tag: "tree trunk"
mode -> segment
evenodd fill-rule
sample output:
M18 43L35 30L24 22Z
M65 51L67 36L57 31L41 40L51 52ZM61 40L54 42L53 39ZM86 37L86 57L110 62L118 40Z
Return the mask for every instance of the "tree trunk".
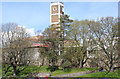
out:
M65 71L65 67L63 67L63 71Z
M81 66L82 69L84 64L83 60L82 59Z
M14 71L13 75L16 76L17 74L16 70L16 66L13 65L13 69Z
M5 65L4 63L4 74L6 74Z
M79 68L83 68L84 62L83 64L83 60L81 61L80 62Z
M81 68L81 60L79 63L79 68Z
M44 64L44 57L42 60L42 67Z
M108 71L109 73L112 69L112 65L111 63Z

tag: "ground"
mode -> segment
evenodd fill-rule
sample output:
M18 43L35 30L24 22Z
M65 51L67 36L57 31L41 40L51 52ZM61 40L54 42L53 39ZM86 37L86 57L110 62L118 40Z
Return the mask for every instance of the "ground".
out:
M21 69L26 68L18 74L17 75L17 76L22 77L47 77L45 76L56 77L119 77L118 74L119 72L120 74L120 70L118 70L114 72L108 73L110 74L105 75L106 73L106 71L100 72L99 73L99 68L80 68L82 69L78 68L69 68L65 69L65 70L64 72L60 66L59 69L54 71L53 73L52 71L52 74L51 73L50 70L46 70L48 69L48 66L43 66L39 67L35 66L24 66L19 69ZM6 74L3 74L3 76L11 76L12 77L13 72L13 68L10 68ZM7 64L6 67L7 69ZM50 73L51 75L52 76L50 76ZM3 71L4 73L4 70Z

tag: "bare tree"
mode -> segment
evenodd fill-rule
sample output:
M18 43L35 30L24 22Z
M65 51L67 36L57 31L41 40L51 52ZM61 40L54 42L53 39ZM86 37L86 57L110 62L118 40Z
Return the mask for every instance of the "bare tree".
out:
M117 64L118 56L118 24L117 19L112 18L114 17L109 17L103 18L103 16L100 20L96 21L90 21L88 24L91 30L90 30L92 34L93 32L93 38L94 36L93 42L94 40L96 44L99 48L98 52L99 51L102 51L98 53L97 51L98 56L97 57L98 61L101 61L101 63L104 63L108 69L106 70L111 71L111 68L112 70L115 64L116 62Z
M88 53L87 55L88 49L88 48L91 44L92 40L91 42L92 37L90 31L88 30L90 30L87 24L88 20L78 21L79 20L74 20L70 27L69 28L69 32L67 36L67 37L69 40L68 39L69 44L68 47L65 48L67 49L66 52L68 56L68 53L72 55L71 57L71 61L75 62L73 64L80 67L81 68L82 68L84 64L85 64L88 59ZM93 49L90 49L89 52L90 53Z
M30 50L29 48L31 45L29 41L27 39L28 35L29 36L25 29L25 28L22 27L17 25L18 24L12 23L6 23L8 24L3 24L2 27L2 35L1 33L2 37L2 52L3 60L3 64L7 64L9 66L7 70L11 67L13 67L14 71L14 75L18 75L17 74L19 71L19 66L27 65L29 58L30 60L29 52L30 54ZM6 70L5 73L7 72Z

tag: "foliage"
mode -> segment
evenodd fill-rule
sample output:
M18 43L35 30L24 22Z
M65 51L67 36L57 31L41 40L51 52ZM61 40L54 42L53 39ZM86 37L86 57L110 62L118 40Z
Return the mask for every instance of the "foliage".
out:
M119 75L120 71L120 70L116 70L115 72L111 72L107 74L106 75L107 71L100 72L89 74L81 76L79 77L120 77Z
M82 68L83 66L86 62L88 60L87 49L89 46L91 42L90 43L91 37L91 35L89 33L89 28L87 24L85 24L89 21L88 20L78 21L79 20L74 20L71 24L68 29L68 32L66 38L67 38L67 42L65 44L64 52L64 56L62 56L66 58L63 58L71 62L72 66L78 67Z
M27 48L31 46L31 44L27 39L27 37L30 35L25 31L27 30L23 27L19 26L15 23L5 23L7 24L3 24L1 28L2 32L1 36L2 38L2 52L3 60L3 64L7 64L5 63L9 64L9 66L5 72L4 72L5 74L8 70L10 66L11 67L12 66L14 71L14 75L18 74L17 73L17 67L24 65L27 65L28 63L29 58L30 60L30 54L27 53L30 53L31 50Z
M97 50L96 54L94 54L94 57L98 60L95 62L97 62L107 67L108 69L106 70L111 71L116 63L118 63L118 51L119 53L118 48L118 23L117 18L109 17L101 17L99 20L95 21L90 21L89 20L88 25L90 29L91 34L92 32L92 37L95 37L91 40L94 41L95 46L94 46Z
M54 66L58 59L57 55L58 57L58 53L49 51L47 52L45 52L48 60L49 60L49 64L51 64L51 66Z
M56 71L54 70L59 70L58 66L50 66L46 69L49 70L51 72Z
M84 71L93 70L99 70L99 68L66 68L64 72L61 67L60 69L59 67L59 70L54 71L52 74L52 76L57 75L67 74L71 73L75 73Z
M82 68L83 66L89 58L94 58L94 61L101 66L103 65L109 69L106 70L111 71L116 63L118 63L118 34L118 23L116 18L110 17L106 17L104 18L102 17L96 21L92 20L85 20L77 21L79 20L74 20L70 26L69 26L67 35L65 36L67 37L66 48L64 48L64 54L63 58L71 62L73 66Z
M48 49L44 54L45 58L46 56L49 62L50 65L51 63L51 66L54 66L56 63L58 59L58 53L59 47L58 49L59 41L58 34L57 33L55 29L55 27L54 29L51 25L51 27L46 29L43 33L44 37L45 35L46 37L47 38L42 41L47 45L49 45Z
M55 68L55 70L52 74L52 76L55 75L66 74L71 73L84 71L91 70L99 70L99 68L80 68L82 69L78 68L66 68L64 73L64 71L63 71L61 67L55 67L55 66L50 68L51 67L45 66L41 66L41 67L30 65L32 66L23 66L19 67L19 71L20 70L18 74L16 75L19 77L26 77L28 74L33 73L45 72L49 72L50 74L51 69L54 69ZM4 75L4 70L2 70L3 77L4 77L8 76L13 77L13 67L10 67L7 73L5 74ZM7 68L8 66L9 65L4 66ZM23 71L23 69L24 69L24 70Z
M72 64L68 61L65 61L62 65L61 63L61 67L70 67L71 65Z
M19 71L16 72L20 72L16 75L19 77L20 75L20 77L24 77L31 73L37 72L35 73L40 72L51 72L46 69L49 67L45 66L41 66L41 67L30 65L32 66L23 66L19 67ZM4 70L2 70L3 77L4 76L9 76L13 77L13 67L10 67L7 73L5 74L4 75ZM6 70L8 67L8 65L6 65L5 68Z

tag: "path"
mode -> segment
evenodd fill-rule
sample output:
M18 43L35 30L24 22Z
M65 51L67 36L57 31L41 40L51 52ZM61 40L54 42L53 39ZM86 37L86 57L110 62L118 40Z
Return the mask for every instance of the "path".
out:
M44 77L49 76L50 73L30 73L30 74L26 76L28 77Z
M98 70L94 70L90 71L86 71L73 73L60 75L50 76L51 77L76 77L88 74L98 72ZM45 77L50 75L50 73L32 73L27 76L28 77Z
M88 74L97 72L99 71L96 70L92 71L86 71L74 73L67 74L61 75L50 76L53 77L76 77Z

